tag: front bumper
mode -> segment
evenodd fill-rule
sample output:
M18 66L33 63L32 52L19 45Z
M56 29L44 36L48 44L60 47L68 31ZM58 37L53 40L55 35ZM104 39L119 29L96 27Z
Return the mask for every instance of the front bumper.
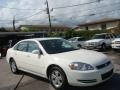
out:
M100 49L102 47L100 46L96 46L88 45L90 46L86 46L83 48L88 49Z
M112 44L112 48L115 49L120 49L120 44Z
M107 67L99 70L85 71L69 71L67 74L68 83L73 86L93 86L101 83L111 78L113 73L113 65L111 64Z

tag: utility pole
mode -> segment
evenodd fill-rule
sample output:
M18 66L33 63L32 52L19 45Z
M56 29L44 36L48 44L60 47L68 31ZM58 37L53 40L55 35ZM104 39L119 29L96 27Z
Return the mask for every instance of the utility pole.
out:
M48 1L46 0L47 10L46 8L49 20L49 34L51 34L52 30L51 20L49 7Z
M13 18L13 31L16 31L15 26L15 15Z

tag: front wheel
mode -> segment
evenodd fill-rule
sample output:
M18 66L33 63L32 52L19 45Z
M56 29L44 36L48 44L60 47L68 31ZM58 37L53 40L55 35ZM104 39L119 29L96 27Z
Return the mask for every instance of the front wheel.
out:
M79 44L76 46L79 48L83 47Z
M12 73L17 74L19 70L18 69L14 60L11 60L10 62L10 66Z
M101 47L101 51L105 51L107 48L106 49L106 44L102 44Z
M53 67L50 72L49 74L49 78L52 85L56 90L62 90L66 88L67 86L67 79L64 72L63 71L63 70L57 67Z

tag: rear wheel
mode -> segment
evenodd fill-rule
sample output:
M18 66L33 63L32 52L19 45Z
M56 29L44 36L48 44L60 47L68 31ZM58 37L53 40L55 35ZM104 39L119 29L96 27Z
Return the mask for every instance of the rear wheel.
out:
M64 72L63 71L63 70L57 67L53 67L50 71L49 76L50 81L53 87L57 90L62 90L66 88L67 86L67 79Z
M10 66L12 73L17 74L19 71L14 60L12 59L10 62Z

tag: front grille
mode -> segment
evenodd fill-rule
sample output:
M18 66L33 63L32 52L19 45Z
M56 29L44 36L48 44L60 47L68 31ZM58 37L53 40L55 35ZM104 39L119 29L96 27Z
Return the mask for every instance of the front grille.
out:
M119 48L120 48L120 46L115 46Z
M109 60L108 62L101 65L96 66L97 69L101 69L106 67L110 65L111 62Z
M87 45L94 46L95 46L95 43L90 43Z
M102 80L104 80L110 77L113 73L113 68L112 70L104 74L102 74Z
M120 44L120 41L116 41L115 44Z

